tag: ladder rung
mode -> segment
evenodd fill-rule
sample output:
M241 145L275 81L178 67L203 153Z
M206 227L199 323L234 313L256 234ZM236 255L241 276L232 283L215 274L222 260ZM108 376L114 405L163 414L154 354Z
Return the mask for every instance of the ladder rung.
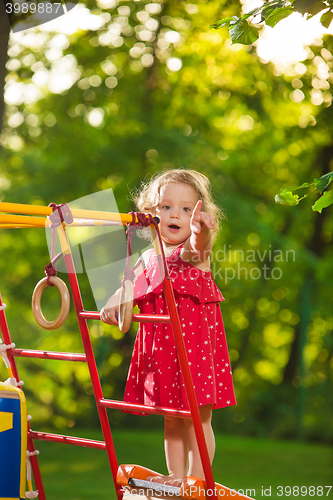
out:
M28 431L28 437L34 440L48 441L67 444L84 447L94 448L103 450L107 448L105 442L83 438L55 434L40 432L32 431Z
M169 315L160 315L138 314L133 314L132 319L133 322L149 322L164 323L168 323L171 321ZM78 314L82 318L94 320L100 320L100 313L95 311L83 311Z
M169 315L161 315L137 314L133 314L132 319L133 322L149 322L164 323L168 323L171 321Z
M116 409L133 412L133 411L142 413L147 414L170 415L171 416L185 418L191 418L191 412L186 410L178 410L170 408L166 408L155 406L149 406L138 404L131 403L127 403L123 401L118 401L106 399L101 399L98 403L99 405L107 408Z
M8 349L7 353L10 355L19 357L36 358L42 359L63 360L71 361L86 362L86 355L79 353L68 353L49 351L23 349L11 348L13 349Z

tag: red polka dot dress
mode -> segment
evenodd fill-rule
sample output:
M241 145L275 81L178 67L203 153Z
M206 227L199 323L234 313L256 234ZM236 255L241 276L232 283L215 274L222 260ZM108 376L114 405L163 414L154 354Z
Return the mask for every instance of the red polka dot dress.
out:
M180 258L181 244L167 260L186 349L198 405L212 404L214 408L220 408L236 404L227 344L219 302L225 300L212 278L211 271L204 272ZM140 323L139 329L135 343L123 401L132 403L188 410L189 408L185 387L178 360L173 332L171 324L155 323ZM155 253L153 251L145 270L136 280L134 288L135 302L143 314L168 314L168 309L165 301Z

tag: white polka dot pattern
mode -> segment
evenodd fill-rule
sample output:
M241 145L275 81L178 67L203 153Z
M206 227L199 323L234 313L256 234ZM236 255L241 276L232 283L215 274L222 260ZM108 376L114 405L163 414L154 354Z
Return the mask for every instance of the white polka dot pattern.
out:
M236 404L227 344L219 302L225 300L212 278L211 272L204 272L180 258L181 247L177 248L167 261L186 348L198 405L212 404L214 409ZM124 396L124 401L133 403L188 410L189 408L183 379L178 360L173 332L170 324L156 323L140 323L139 329L135 343ZM144 272L136 281L134 289L135 297L141 313L148 314L168 314L167 306L164 298L155 254L153 253Z

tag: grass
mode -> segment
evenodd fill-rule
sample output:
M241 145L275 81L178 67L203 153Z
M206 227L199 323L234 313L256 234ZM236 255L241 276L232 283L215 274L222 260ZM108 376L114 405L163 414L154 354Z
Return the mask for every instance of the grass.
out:
M332 451L329 446L288 441L276 441L265 439L217 435L216 439L217 449L213 467L215 480L232 488L243 491L256 499L263 499L268 497L273 500L298 497L318 500L318 497L333 499L333 487L330 492L325 486L332 485ZM83 448L67 445L42 442L36 442L36 447L40 450L39 461L47 498L49 500L116 500L112 478L105 451ZM113 435L119 463L136 463L166 474L163 446L163 436L161 432L151 431L116 430ZM102 440L100 431L85 431L74 435ZM323 491L317 489L309 491L310 486L324 486ZM295 488L289 491L288 487L303 486L303 490Z

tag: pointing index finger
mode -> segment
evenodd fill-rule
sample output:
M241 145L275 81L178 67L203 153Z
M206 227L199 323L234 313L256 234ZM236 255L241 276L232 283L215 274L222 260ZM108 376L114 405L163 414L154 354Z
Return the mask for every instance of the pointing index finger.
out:
M193 211L193 212L192 216L196 216L200 214L201 210L202 202L202 200L198 200L198 201Z

